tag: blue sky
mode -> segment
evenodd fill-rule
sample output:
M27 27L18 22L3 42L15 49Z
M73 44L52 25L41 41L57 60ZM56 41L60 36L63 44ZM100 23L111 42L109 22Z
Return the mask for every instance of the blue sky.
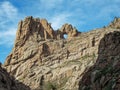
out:
M18 23L21 19L23 19L27 16L32 16L41 18L45 18L49 21L48 22L52 23L52 26L55 30L59 28L65 23L69 23L76 27L79 31L85 32L90 30L102 27L109 24L114 18L116 15L116 17L120 17L120 0L0 0L0 62L2 62L3 63L6 57L11 51L14 43L15 37L16 32Z

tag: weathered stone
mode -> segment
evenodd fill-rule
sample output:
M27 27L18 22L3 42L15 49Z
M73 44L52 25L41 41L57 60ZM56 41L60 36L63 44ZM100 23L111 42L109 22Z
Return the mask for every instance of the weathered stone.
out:
M120 18L115 17L113 21L112 21L108 27L116 29L120 29Z
M79 81L82 79L83 82L85 82L82 88L90 88L85 85L89 85L91 81L93 85L93 90L98 90L94 88L96 87L100 87L101 83L105 83L104 80L100 78L100 84L98 83L99 82L95 83L94 82L99 75L100 77L99 73L94 73L88 72L89 77L93 76L91 80L91 78L83 78L87 76L86 74L84 77L84 73L86 73L88 69L92 70L91 66L92 66L96 63L97 66L102 69L102 67L106 66L109 61L109 58L107 62L106 59L107 57L111 58L115 55L119 55L119 37L119 33L110 34L110 36L108 33L112 32L116 31L120 31L120 29L115 29L108 27L94 30L89 32L83 33L81 33L75 29L72 25L68 24L63 25L59 30L55 31L54 31L49 23L44 19L35 18L31 17L27 17L27 18L19 23L19 27L18 29L14 47L11 53L7 58L5 62L4 66L10 74L14 76L17 80L23 83L31 88L31 90L36 90L43 89L47 85L51 87L50 89L57 88L57 90L62 90L60 89L69 90L78 90L79 86ZM116 70L119 69L118 61L114 62L112 66L116 68ZM64 40L64 34L68 34L68 38ZM108 72L112 70L112 68L108 68ZM106 77L110 77L105 75L105 80L108 80L109 78L106 79ZM103 59L106 63L101 63ZM102 37L106 36L107 33L108 37L104 38ZM99 61L95 61L99 59L102 59ZM102 71L96 70L97 71L101 72ZM100 45L101 47L98 46Z
M0 90L30 90L30 88L22 83L21 83L17 81L11 76L8 74L6 70L1 67L1 64L0 66Z
M120 67L118 67L120 64L120 33L119 31L115 31L105 35L104 38L102 38L99 45L98 56L96 63L89 69L84 74L82 78L82 80L80 80L79 85L79 90L80 90L84 87L89 88L91 90L119 90L120 86L120 83L117 83L118 80L119 82L120 75L119 77L120 71L119 73Z
M64 38L64 34L68 35L67 39L68 38L69 39L73 37L77 36L81 33L80 32L79 33L75 27L73 28L74 27L70 24L65 24L60 28L61 29L57 31L57 38L60 39Z

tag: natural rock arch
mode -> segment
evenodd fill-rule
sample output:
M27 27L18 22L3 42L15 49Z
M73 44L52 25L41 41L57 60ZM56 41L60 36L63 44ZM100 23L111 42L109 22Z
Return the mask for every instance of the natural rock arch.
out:
M77 35L81 33L77 31L77 29L70 24L65 24L58 30L57 31L57 39L59 39L63 38L64 40L64 35L67 35L68 40L69 39L76 36L79 36Z
M67 34L63 34L64 39L67 39L68 37L68 35Z

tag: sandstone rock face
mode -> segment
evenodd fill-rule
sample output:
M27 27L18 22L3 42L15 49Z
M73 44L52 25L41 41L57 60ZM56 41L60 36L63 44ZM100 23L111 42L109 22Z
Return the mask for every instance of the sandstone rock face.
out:
M74 27L70 24L64 24L57 32L57 38L59 39L63 39L64 38L63 35L66 34L69 36L67 38L69 39L73 37L77 36L81 33L80 32L79 33L75 27L73 28ZM59 37L58 38L58 36L59 36Z
M6 70L1 67L1 64L0 67L0 90L30 90L30 88L21 83L17 81L11 76L8 74Z
M120 32L116 31L115 32L107 34L108 35L105 35L103 39L101 39L99 47L98 56L98 58L94 66L90 67L90 69L86 72L84 74L82 79L79 84L80 85L79 90L87 90L85 89L94 90L119 90L120 88Z
M32 41L36 41L48 39L54 39L55 37L54 32L52 28L48 22L44 19L35 18L35 20L32 16L30 17L25 18L25 20L20 22L18 26L18 30L15 43L15 46L20 45L22 45L26 43L26 41L30 41L30 40Z
M98 56L98 49L100 41L104 36L105 34L116 31L120 31L120 29L106 28L97 29L86 33L81 33L79 32L69 24L66 24L62 26L62 28L57 31L54 31L50 25L46 20L42 19L35 19L31 17L27 17L26 19L20 22L16 38L14 47L11 53L7 58L4 65L4 68L19 81L23 83L31 88L31 90L61 90L78 90L79 86L79 82L83 76L83 72L88 69L95 64ZM63 38L64 33L68 35L68 39L63 39Z

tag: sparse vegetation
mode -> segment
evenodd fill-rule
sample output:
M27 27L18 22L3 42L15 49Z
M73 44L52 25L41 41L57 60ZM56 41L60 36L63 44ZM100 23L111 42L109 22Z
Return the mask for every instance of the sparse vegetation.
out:
M70 60L72 61L67 61L64 63L65 65L66 66L74 64L81 64L81 62L77 60Z
M89 59L90 58L95 59L96 56L94 52L92 55L87 54L80 58L82 60Z
M53 82L46 82L44 85L43 90L57 90L57 84Z
M66 77L62 78L60 83L59 88L63 87L67 82L69 78L70 77Z
M59 82L59 85L57 81L49 81L44 83L43 90L64 90L63 86L65 85L69 78L70 77L63 77L65 78L61 78Z
M118 27L115 28L120 29L119 25Z

